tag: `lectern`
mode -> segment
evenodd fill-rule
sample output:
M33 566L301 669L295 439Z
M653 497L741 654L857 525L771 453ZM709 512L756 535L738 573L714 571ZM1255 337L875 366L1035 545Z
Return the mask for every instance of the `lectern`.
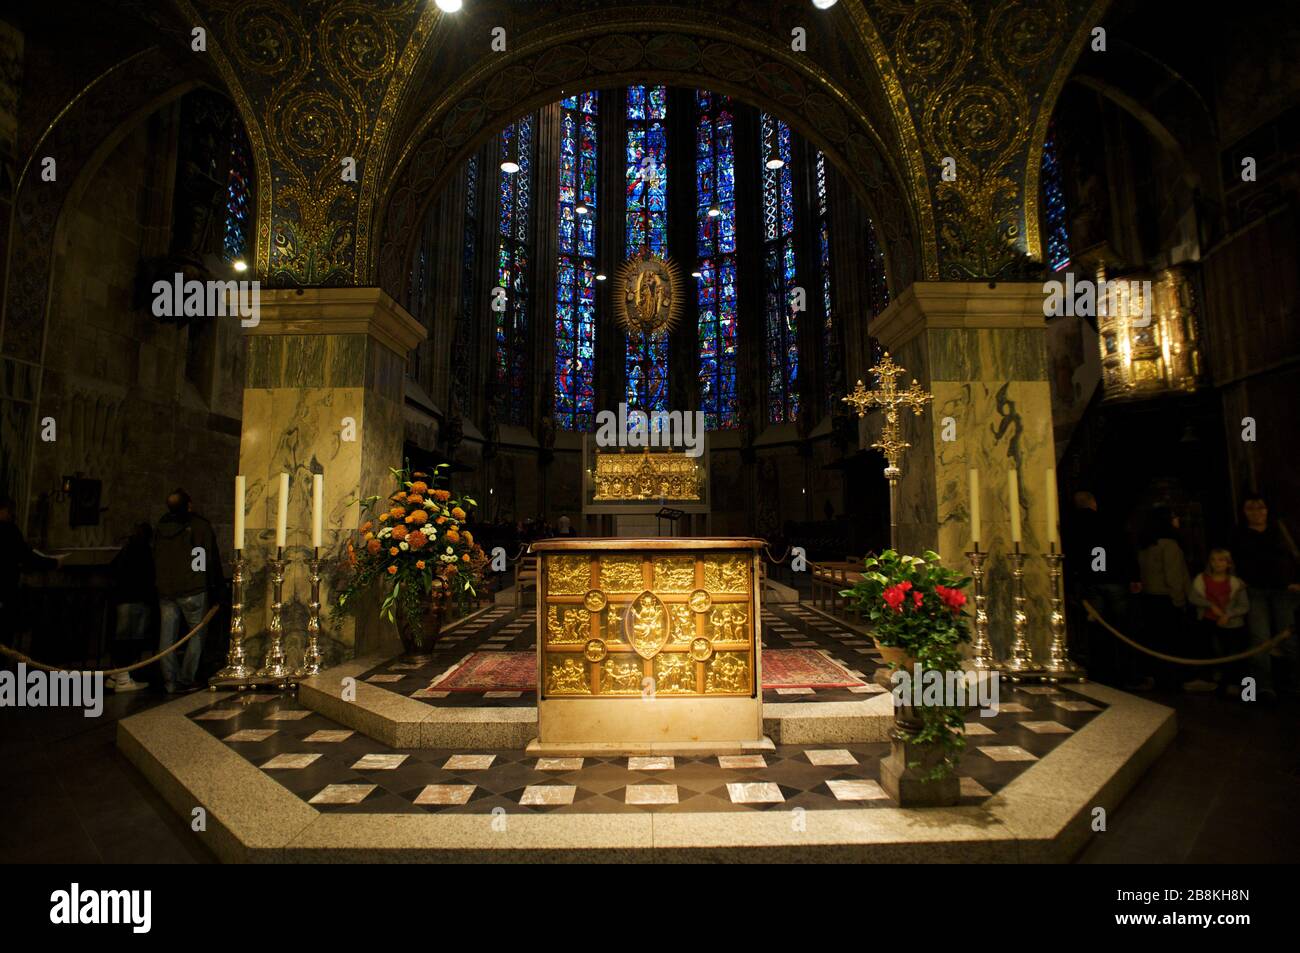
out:
M528 749L541 754L672 752L736 752L771 746L762 735L760 550L764 541L750 538L608 538L541 541L531 547L539 556L537 640L539 738Z

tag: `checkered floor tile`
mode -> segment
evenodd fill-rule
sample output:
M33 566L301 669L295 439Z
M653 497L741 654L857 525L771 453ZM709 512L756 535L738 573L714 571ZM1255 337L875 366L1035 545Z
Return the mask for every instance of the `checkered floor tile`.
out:
M534 758L519 750L456 751L429 749L392 749L300 705L292 694L218 695L215 704L190 716L194 723L318 810L386 814L443 812L476 814L545 812L578 813L755 811L860 809L894 805L880 786L879 764L888 751L888 744L784 745L758 755ZM973 711L968 717L967 748L959 764L963 804L974 804L995 793L1093 719L1102 708L1064 689L1050 695L1007 688L999 714L986 720Z

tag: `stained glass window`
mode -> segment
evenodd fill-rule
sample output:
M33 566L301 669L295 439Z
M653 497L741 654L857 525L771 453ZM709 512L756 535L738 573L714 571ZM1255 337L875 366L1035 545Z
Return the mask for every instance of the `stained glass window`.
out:
M525 425L530 414L528 382L529 334L531 188L533 165L533 118L529 116L506 128L500 139L500 159L513 158L520 170L512 174L502 170L498 174L497 288L505 290L504 301L497 290L492 291L495 333L495 391L504 422Z
M469 406L469 370L472 358L471 352L477 314L478 290L477 269L479 244L480 174L480 154L475 152L466 164L466 175L461 267L461 295L455 337L455 351L452 362L453 375L452 386L458 389L460 407Z
M735 178L733 139L733 106L729 97L700 89L696 93L697 266L698 340L700 403L708 430L738 427L738 411L736 387L738 310L737 297Z
M225 261L244 260L247 264L248 240L251 231L250 218L252 207L252 168L248 143L241 121L236 117L232 117L231 126L229 163L226 191L226 209L223 248Z
M626 128L626 252L630 257L647 245L654 254L667 255L667 206L668 160L665 121L667 117L667 91L665 87L632 86L627 89ZM625 368L625 399L628 405L650 411L666 410L668 391L668 336L652 340L628 335L626 345Z
M562 430L589 430L594 420L594 378L596 307L595 276L595 221L597 197L597 153L598 93L588 92L561 101L560 126L557 287L555 323L555 425Z
M1046 255L1049 268L1055 272L1070 265L1069 235L1062 177L1054 129L1049 129L1048 137L1044 144L1041 169L1046 225Z
M763 216L765 236L765 280L766 396L768 421L772 423L793 422L799 414L800 366L798 340L798 314L793 307L793 290L798 284L795 261L793 180L791 132L785 123L763 112L761 116L763 176ZM779 169L768 169L765 162L774 155L779 156L785 164Z
M815 194L818 223L818 244L822 313L822 364L827 410L837 396L832 391L839 360L839 340L835 323L832 295L832 277L829 212L826 159L824 154L818 149L815 162Z

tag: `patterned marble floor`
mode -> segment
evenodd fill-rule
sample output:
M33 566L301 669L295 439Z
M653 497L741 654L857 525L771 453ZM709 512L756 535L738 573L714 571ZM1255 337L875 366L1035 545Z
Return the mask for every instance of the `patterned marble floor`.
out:
M430 688L431 683L475 651L536 651L536 618L534 609L517 610L507 607L495 607L451 630L441 641L431 663L413 668L396 658L361 675L361 681L437 706L535 706L536 691L511 692L442 691ZM764 607L763 612L763 649L817 649L828 653L830 657L868 684L860 687L827 689L805 688L783 688L763 690L764 703L836 701L853 701L881 690L871 680L881 656L867 637L849 627L799 604Z
M802 808L811 810L895 806L879 786L879 761L889 751L886 744L780 746L773 752L736 757L610 758L537 759L518 750L391 749L300 706L292 694L223 695L216 703L191 715L196 723L320 811L376 813L452 812L456 813L527 812L612 813L630 811L745 811ZM1035 686L1004 692L998 716L986 719L973 712L968 721L968 746L959 769L964 803L974 804L1003 787L1103 709L1067 690Z

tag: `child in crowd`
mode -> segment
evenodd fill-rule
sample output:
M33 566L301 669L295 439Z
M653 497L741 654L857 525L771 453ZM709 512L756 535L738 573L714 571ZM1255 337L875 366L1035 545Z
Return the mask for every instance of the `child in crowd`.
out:
M1188 597L1197 610L1199 648L1204 653L1218 655L1232 655L1244 650L1247 643L1245 621L1249 608L1245 583L1234 574L1234 567L1230 551L1217 547L1210 552L1205 570L1194 578L1189 586ZM1240 676L1245 670L1245 662L1228 663L1220 674L1224 690L1234 694L1241 691ZM1217 686L1212 682L1199 678L1183 683L1186 691L1213 691Z

